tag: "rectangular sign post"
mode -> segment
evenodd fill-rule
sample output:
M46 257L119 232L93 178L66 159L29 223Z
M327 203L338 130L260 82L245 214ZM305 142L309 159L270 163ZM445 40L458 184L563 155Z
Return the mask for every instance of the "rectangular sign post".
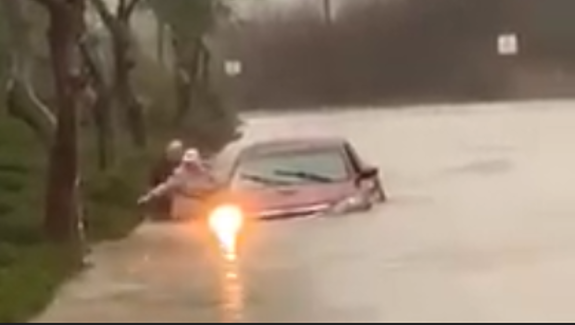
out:
M243 71L243 67L241 62L236 60L227 60L224 65L224 69L226 74L231 77L235 77L240 75Z
M519 40L517 35L513 33L509 33L505 34L498 35L497 46L497 51L500 56L517 56L520 50L519 45Z

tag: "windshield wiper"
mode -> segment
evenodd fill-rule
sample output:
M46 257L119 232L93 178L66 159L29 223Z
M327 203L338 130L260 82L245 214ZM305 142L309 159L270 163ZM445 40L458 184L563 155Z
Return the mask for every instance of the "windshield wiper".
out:
M267 177L263 176L248 174L243 174L242 173L241 178L249 180L258 183L266 185L270 185L274 186L279 185L281 186L286 185L290 185L293 183L289 182L280 180Z
M279 176L294 177L315 182L324 183L332 183L335 181L332 178L318 174L313 173L309 172L301 171L280 170L276 170L274 173Z

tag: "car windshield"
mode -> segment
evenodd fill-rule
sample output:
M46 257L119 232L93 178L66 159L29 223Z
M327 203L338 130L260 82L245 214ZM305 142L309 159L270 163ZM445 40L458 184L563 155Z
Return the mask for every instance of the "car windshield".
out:
M330 150L314 150L283 153L277 153L253 157L243 160L237 170L234 176L233 183L233 187L243 187L279 186L305 184L314 183L328 183L341 181L348 178L348 167L345 156L339 149L332 149Z

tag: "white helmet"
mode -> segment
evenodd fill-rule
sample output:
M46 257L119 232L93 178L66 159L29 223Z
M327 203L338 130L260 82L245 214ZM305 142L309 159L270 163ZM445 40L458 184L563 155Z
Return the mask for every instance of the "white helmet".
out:
M198 150L193 148L186 150L183 156L182 161L184 163L197 163L201 162L201 156Z

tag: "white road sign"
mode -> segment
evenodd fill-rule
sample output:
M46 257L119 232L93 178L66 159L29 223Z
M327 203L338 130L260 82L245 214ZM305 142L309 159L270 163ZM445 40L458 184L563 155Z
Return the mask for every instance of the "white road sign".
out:
M240 61L234 60L227 60L229 61L225 61L225 71L228 76L237 76L241 74L243 69L242 64Z
M503 34L498 36L498 54L505 56L513 56L519 54L519 42L517 34Z

